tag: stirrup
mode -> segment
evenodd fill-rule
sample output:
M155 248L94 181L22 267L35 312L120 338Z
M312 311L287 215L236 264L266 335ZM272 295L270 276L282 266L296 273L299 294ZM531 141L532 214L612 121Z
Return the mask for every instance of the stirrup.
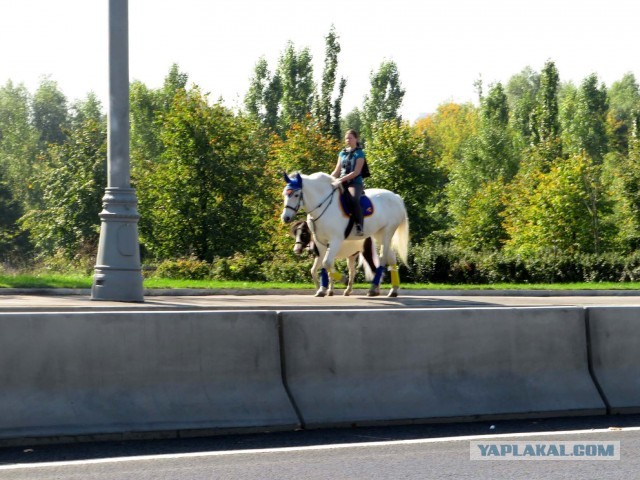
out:
M356 224L355 235L359 237L364 236L364 234L362 226L360 224Z

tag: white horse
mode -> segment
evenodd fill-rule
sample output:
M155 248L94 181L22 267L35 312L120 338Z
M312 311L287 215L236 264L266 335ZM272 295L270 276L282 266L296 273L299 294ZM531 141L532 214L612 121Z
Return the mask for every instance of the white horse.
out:
M349 273L348 277L342 276L339 281L346 284L346 288L343 293L344 296L349 296L352 292L356 274L356 258L360 257L360 262L365 272L365 278L370 281L374 278L374 273L378 265L372 239L370 237L352 242L344 242L340 251L335 258L346 258ZM319 273L322 259L319 255L319 251L315 243L312 238L311 230L306 221L301 220L296 222L292 225L290 233L294 237L295 241L293 250L296 255L301 255L304 250L308 250L314 259L311 269L311 275L316 288L320 288L320 280ZM334 284L336 280L332 274L329 278L327 296L333 296L334 292Z
M315 296L325 296L328 289L328 274L336 274L333 270L335 258L345 242L361 241L363 237L355 237L353 231L346 240L344 235L349 219L343 213L340 206L340 192L331 184L335 179L327 174L319 172L308 176L296 172L291 179L285 174L286 185L283 192L284 204L281 220L285 223L291 223L300 208L304 207L308 215L308 221L321 257L323 267L321 272L322 282ZM400 196L385 189L368 189L364 192L371 200L373 207L373 214L364 219L364 237L373 237L376 243L381 249L379 255L380 263L367 296L377 296L380 292L379 286L386 265L391 273L392 288L387 296L394 297L398 295L399 285L399 277L396 256L396 251L403 262L407 263L409 236L409 228L406 209Z

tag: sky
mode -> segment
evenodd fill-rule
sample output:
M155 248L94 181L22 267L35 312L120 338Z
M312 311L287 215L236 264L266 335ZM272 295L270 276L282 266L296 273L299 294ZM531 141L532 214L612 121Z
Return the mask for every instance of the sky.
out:
M129 0L129 79L142 81L150 88L159 88L173 63L214 100L221 98L229 108L240 108L258 58L265 57L272 72L289 40L297 49L308 48L313 56L316 82L321 78L326 36L333 24L341 46L338 75L348 79L342 106L344 115L361 104L370 87L370 75L385 61L395 61L406 93L401 111L403 118L412 122L449 101L478 103L474 82L481 78L485 87L496 82L508 83L509 78L528 66L539 73L547 60L554 60L562 81L577 84L594 72L607 87L630 71L640 80L640 1L634 0L324 0ZM92 90L108 106L108 0L0 0L0 86L9 80L23 84L33 93L45 75L55 81L70 101L84 98Z

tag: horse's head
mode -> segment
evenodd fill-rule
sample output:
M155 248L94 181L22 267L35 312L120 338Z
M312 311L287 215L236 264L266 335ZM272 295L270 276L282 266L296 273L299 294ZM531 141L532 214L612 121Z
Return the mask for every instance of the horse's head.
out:
M296 172L291 179L285 172L284 178L287 183L283 191L284 203L284 207L281 217L282 223L287 223L291 222L302 205L303 200L302 193L302 178L299 173Z
M306 221L298 221L293 224L290 231L291 235L295 238L295 242L293 250L296 255L300 255L304 249L310 247L311 237L311 232L308 225L307 225Z

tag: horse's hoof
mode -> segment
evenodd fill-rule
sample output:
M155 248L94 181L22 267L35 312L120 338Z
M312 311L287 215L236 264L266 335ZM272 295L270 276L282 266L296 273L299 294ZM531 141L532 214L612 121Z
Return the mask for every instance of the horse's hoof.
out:
M324 297L326 296L326 292L322 290L320 290L316 292L315 297Z
M372 297L379 296L380 294L380 290L378 289L370 289L367 294L368 297Z
M346 290L343 292L343 296L350 296L351 292L351 290Z
M399 297L398 296L398 292L393 290L391 290L388 294L387 296L391 298Z
M334 294L335 293L331 290L327 292L327 296L333 296Z

